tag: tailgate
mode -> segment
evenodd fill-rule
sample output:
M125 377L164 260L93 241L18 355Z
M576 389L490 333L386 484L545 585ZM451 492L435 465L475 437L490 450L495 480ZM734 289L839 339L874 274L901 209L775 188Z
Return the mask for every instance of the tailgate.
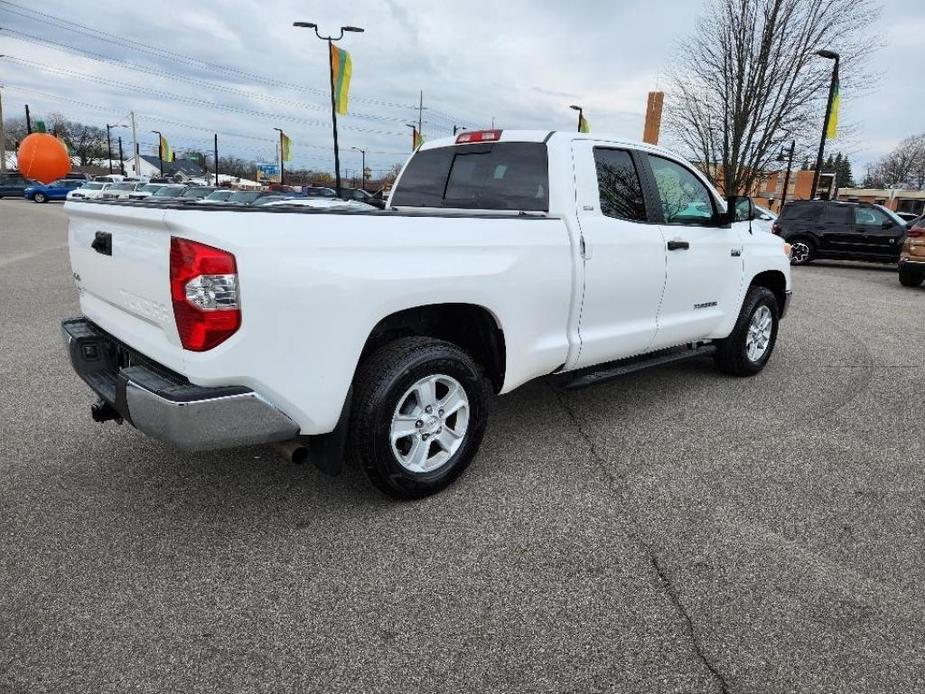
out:
M115 204L81 203L69 203L66 208L69 218L69 246L72 269L79 289L82 313L106 331L148 356L175 370L180 370L182 363L182 349L175 325L171 300L169 277L170 234L163 222L166 210Z

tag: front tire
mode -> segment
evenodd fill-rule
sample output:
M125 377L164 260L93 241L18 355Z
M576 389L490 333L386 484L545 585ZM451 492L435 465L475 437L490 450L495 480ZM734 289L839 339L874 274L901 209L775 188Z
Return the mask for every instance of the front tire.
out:
M354 397L349 426L348 457L361 466L372 484L387 495L402 499L418 499L439 492L451 483L465 470L477 453L484 433L492 394L490 384L479 365L464 351L452 343L425 337L410 337L400 339L381 347L362 363L354 380Z
M919 271L904 267L899 268L899 279L902 286L909 287L920 287L925 279L925 270Z
M718 350L715 359L720 370L727 374L740 377L754 376L762 371L770 358L776 343L780 316L778 303L773 292L764 287L754 286L748 290L738 319L730 336L718 342Z
M37 203L47 203L47 197L44 193L38 192L33 197L33 201Z

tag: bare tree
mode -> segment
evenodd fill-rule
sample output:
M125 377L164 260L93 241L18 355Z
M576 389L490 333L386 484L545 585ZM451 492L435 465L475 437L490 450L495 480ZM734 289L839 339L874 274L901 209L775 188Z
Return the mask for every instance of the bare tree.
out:
M900 142L896 148L869 170L865 182L866 186L881 188L909 188L919 190L925 189L925 133L920 135L907 138Z
M729 193L750 192L777 155L783 143L795 138L803 151L809 151L812 140L820 134L832 64L816 56L816 51L825 48L840 52L842 95L856 83L865 83L864 61L874 47L869 27L879 10L872 0L711 0L706 16L702 17L693 36L681 46L677 68L671 71L666 123L668 130L713 179Z

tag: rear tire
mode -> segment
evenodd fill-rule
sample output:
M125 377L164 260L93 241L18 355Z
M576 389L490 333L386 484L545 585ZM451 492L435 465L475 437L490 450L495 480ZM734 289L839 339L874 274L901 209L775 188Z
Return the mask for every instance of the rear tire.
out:
M38 192L33 197L33 201L37 203L47 203L47 197L44 193Z
M816 257L816 249L815 244L810 238L799 236L789 241L791 245L791 265L805 265L813 261Z
M485 429L492 393L489 381L478 364L463 350L451 343L426 337L410 337L397 340L378 349L360 365L354 380L354 395L348 434L348 458L360 465L372 484L384 493L399 499L419 499L439 492L453 482L469 465L478 451Z
M766 287L754 286L747 291L738 319L730 336L718 342L718 351L715 358L718 368L724 373L739 377L751 377L761 372L770 358L776 343L780 316L778 304L774 294Z
M920 271L905 267L899 268L899 279L902 286L909 287L920 287L925 279L925 271Z

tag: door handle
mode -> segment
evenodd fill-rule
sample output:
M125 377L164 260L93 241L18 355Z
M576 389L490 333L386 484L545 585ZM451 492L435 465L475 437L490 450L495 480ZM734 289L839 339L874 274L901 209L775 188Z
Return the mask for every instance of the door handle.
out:
M99 231L95 233L94 241L90 244L92 249L101 254L111 256L112 254L112 233Z
M672 240L667 242L667 248L669 251L682 250L688 250L690 246L689 242L680 240Z

